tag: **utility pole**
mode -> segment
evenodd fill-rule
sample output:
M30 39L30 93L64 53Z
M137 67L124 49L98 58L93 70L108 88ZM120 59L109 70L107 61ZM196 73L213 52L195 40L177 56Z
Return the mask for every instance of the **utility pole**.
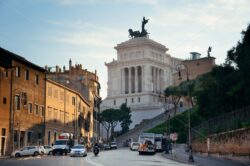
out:
M193 154L192 149L191 134L191 124L190 111L191 107L190 106L191 98L190 91L189 78L189 74L188 67L184 64L180 64L178 65L183 65L185 69L187 81L188 89L187 87L188 101L188 108L189 106L188 113L188 134L189 144L188 142L189 146L189 157L188 161L190 162L194 162ZM177 68L180 81L182 79L181 74L181 68Z

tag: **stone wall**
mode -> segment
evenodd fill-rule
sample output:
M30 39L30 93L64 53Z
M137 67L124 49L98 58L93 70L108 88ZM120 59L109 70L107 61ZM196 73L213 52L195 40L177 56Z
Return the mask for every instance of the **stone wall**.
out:
M192 146L194 151L197 152L212 154L226 155L241 156L249 156L250 154L250 128L243 128L241 129L233 130L233 131L216 134L210 136L205 139L197 139L193 142Z

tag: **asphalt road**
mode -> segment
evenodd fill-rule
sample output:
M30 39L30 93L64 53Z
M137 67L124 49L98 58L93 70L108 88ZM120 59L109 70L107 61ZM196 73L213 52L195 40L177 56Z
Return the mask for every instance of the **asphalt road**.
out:
M80 157L60 156L48 156L26 157L6 159L0 159L0 166L75 166L79 165L84 166L167 166L187 166L187 164L184 164L164 158L160 153L153 155L140 155L135 151L131 151L126 148L114 150L105 151L101 151L99 155L96 158L92 153L88 153L88 157Z

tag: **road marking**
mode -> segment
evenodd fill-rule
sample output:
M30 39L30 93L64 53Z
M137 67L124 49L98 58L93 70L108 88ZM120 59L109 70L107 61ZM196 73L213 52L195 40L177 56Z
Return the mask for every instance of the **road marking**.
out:
M90 164L91 164L95 166L105 166L99 163L94 162L91 158L92 157L87 156L86 159L86 161Z
M5 161L4 163L0 164L0 166L3 166L7 164L10 160Z

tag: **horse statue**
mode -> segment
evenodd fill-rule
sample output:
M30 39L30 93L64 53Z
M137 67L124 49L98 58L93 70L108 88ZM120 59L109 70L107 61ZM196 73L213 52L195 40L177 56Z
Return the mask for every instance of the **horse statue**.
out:
M128 32L129 32L129 36L133 38L138 37L142 36L141 35L140 31L134 31L131 29L129 29Z
M148 34L150 34L146 31L145 26L148 22L149 19L145 19L145 17L143 17L142 24L142 28L141 32L139 31L134 31L131 29L128 30L129 34L129 37L133 38L140 37L148 37Z

